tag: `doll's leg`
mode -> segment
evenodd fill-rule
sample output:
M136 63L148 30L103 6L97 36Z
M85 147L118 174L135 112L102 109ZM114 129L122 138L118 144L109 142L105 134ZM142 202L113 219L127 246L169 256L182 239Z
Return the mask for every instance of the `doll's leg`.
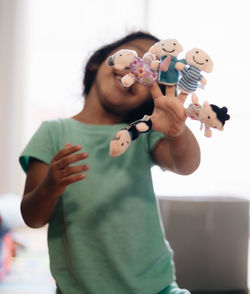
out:
M190 291L189 291L185 289L180 289L177 284L176 282L172 282L170 285L159 293L157 294L191 294Z

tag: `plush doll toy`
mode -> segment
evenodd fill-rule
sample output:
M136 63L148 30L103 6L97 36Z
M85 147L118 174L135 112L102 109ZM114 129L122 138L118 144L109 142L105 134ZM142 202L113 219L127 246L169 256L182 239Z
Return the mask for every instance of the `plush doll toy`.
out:
M131 71L121 79L121 81L124 87L130 87L136 80L145 86L150 86L157 80L158 76L157 67L158 69L158 63L153 55L149 53L145 54L142 59L138 56L136 51L127 49L121 49L115 53L107 59L107 64L110 66L114 66L115 69L120 70L128 69Z
M205 86L207 82L205 78L201 75L201 71L205 71L205 72L209 73L212 71L213 67L213 63L211 59L206 52L200 49L194 48L192 49L186 53L186 62L188 66L183 66L183 69L181 70L182 76L178 84L178 87L182 93L188 94L196 91L199 82L204 86Z
M183 51L183 48L181 44L175 39L165 39L167 40L160 41L155 44L150 48L149 52L155 55L160 59L159 76L159 83L162 84L169 85L173 85L173 86L178 83L179 75L179 70L183 69L185 65L185 59L178 60L177 57L179 53Z
M119 156L125 152L128 148L130 145L132 141L134 141L143 133L149 132L152 128L152 122L150 118L150 116L144 115L144 117L143 118L132 123L125 128L117 132L112 140L111 139L110 146L110 156L115 157Z
M211 137L212 133L210 128L215 128L221 131L223 130L223 127L225 123L225 121L230 119L230 117L227 113L228 109L225 107L221 108L213 104L209 104L206 100L202 107L198 102L198 97L194 94L192 94L192 103L187 107L186 112L187 117L190 117L191 119L198 120L201 122L201 130L205 125L205 130L204 135L207 137Z
M200 129L202 130L204 124L205 128L204 135L207 137L211 137L212 133L210 128L216 128L222 132L225 122L231 118L227 113L228 109L225 107L221 108L213 104L206 102L201 106L198 101L198 97L194 94L192 94L192 102L186 109L186 115L194 120L198 120L202 123ZM110 143L110 157L117 157L124 153L129 147L131 143L137 139L141 134L151 131L152 127L152 122L150 116L144 114L143 118L132 123L126 127L117 132L113 138Z

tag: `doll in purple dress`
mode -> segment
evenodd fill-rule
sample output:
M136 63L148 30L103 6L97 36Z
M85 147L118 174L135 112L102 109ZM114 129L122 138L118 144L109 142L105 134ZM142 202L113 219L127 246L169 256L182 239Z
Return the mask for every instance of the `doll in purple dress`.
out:
M150 86L158 79L158 74L157 70L159 63L155 59L153 55L147 52L142 58L138 57L136 51L127 49L121 49L107 59L107 64L110 66L114 66L115 69L120 70L129 69L131 71L120 80L124 87L130 87L136 80L140 83L145 86Z

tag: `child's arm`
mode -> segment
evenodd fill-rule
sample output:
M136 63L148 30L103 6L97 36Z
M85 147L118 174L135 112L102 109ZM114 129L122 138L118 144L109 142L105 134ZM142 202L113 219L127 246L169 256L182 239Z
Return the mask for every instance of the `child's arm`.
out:
M68 185L81 180L87 176L83 172L87 171L90 168L86 165L69 166L72 164L87 158L87 153L74 153L81 150L81 146L77 145L73 146L70 144L66 144L64 148L57 153L48 165L36 159L31 160L28 171L25 185L24 194L21 205L21 212L24 220L27 225L34 228L42 227L44 225L49 222L50 219L57 204L59 198L63 193Z
M174 97L174 87L168 87L166 96L163 95L158 85L155 83L151 88L151 94L154 100L155 106L153 113L151 117L154 129L163 133L166 136L158 142L154 148L153 153L154 158L157 164L163 168L167 169L179 174L190 174L198 168L200 161L200 148L194 136L185 124L186 119L186 115L183 103L185 102L186 96L182 95L178 97Z
M190 174L195 171L198 167L200 163L200 149L198 144L194 136L190 130L186 126L182 134L176 137L166 137L160 140L159 141L154 148L153 153L154 159L158 165L165 169L170 170L174 172L179 174L186 175Z

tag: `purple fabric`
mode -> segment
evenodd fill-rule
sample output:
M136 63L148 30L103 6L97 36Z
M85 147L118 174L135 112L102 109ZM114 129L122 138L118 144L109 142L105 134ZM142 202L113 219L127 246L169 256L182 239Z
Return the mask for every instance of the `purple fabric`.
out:
M135 57L133 61L130 63L129 67L131 71L131 73L134 77L135 80L139 82L145 86L150 86L156 81L158 77L158 73L157 71L152 69L151 66L151 60L146 58L142 59L138 57Z

